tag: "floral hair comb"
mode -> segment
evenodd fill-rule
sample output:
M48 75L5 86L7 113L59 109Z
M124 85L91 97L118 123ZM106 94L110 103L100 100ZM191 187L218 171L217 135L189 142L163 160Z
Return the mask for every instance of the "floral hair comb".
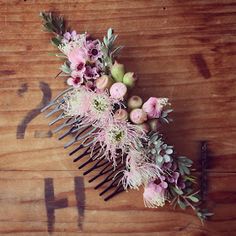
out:
M115 47L114 42L117 37L110 28L101 42L87 33L79 34L66 28L64 19L53 14L42 12L41 15L45 29L55 35L50 41L61 51L56 55L64 60L64 64L60 67L61 72L56 76L65 77L69 87L50 102L42 111L50 110L46 117L57 115L57 117L48 124L52 125L58 122L58 126L54 129L54 133L64 130L63 134L59 136L60 140L68 136L72 139L63 146L66 148L74 144L74 148L69 155L79 154L73 161L86 160L78 168L86 168L85 175L97 169L96 175L89 182L101 177L101 181L95 188L106 187L100 194L105 196L106 201L118 193L128 189L143 189L143 196L145 207L163 207L167 201L174 205L179 205L183 210L189 205L201 219L205 219L209 214L199 208L200 202L199 191L194 187L195 179L191 174L192 161L184 156L177 157L172 146L165 143L161 134L157 131L160 123L169 123L169 114L172 110L168 108L170 104L167 98L150 97L144 104L142 98L138 96L129 96L129 90L135 86L136 78L133 72L125 72L124 65L117 62L115 58L122 47Z

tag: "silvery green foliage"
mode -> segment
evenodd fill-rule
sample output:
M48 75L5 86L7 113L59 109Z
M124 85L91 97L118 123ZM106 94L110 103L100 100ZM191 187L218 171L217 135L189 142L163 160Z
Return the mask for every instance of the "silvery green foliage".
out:
M186 157L182 156L181 156L177 158L177 160L179 171L181 175L186 175L184 174L189 175L190 173L190 169L193 163L194 162Z
M172 109L166 109L168 110L163 110L159 118L161 120L159 121L163 123L167 123L167 124L171 122L172 120L172 119L168 117L169 113L170 113L174 110Z
M171 156L173 153L173 146L170 146L163 142L162 138L158 133L154 133L150 136L150 140L148 143L149 149L149 154L153 157L156 164L160 167L165 163L171 162L172 161L172 157Z
M120 51L123 47L124 46L120 46L116 47L115 48L114 43L118 35L115 35L112 28L109 28L106 36L104 36L102 45L102 49L105 56L104 57L104 66L106 67L110 67L113 63L114 58Z

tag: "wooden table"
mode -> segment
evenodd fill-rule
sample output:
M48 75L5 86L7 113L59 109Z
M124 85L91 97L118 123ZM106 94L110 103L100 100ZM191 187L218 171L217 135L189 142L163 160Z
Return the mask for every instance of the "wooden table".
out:
M53 231L53 235L102 235L142 235L146 236L199 235L236 235L236 99L236 0L194 0L190 1L162 0L123 1L115 0L106 1L44 0L0 0L0 93L1 110L0 121L1 129L0 144L0 235L40 236L49 235L48 231ZM40 107L65 87L63 80L54 79L61 61L47 54L56 51L49 42L50 35L42 31L39 12L43 10L54 11L65 15L71 26L81 32L86 31L93 33L97 37L102 37L108 27L113 27L119 35L118 43L126 46L119 60L127 65L127 70L138 72L139 80L134 92L145 97L152 96L169 97L175 111L172 116L175 122L162 128L168 142L176 147L177 152L187 156L196 161L196 169L200 174L200 141L207 141L209 150L207 161L208 184L207 205L215 214L203 227L192 211L172 210L170 206L158 209L147 209L143 206L141 190L122 194L108 202L104 202L96 190L93 190L94 184L88 184L87 177L83 178L81 172L68 156L57 136L52 136L47 125L48 121L39 112Z

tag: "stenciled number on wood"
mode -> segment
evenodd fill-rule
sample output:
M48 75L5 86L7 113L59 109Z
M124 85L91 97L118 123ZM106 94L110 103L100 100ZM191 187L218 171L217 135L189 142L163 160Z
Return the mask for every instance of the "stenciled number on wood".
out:
M26 115L21 121L17 127L16 136L17 139L24 139L26 129L29 123L40 114L40 110L46 105L48 104L48 103L51 99L51 90L48 84L44 82L40 82L39 85L40 88L43 94L42 100L41 100L40 104L37 105L37 107L29 111ZM34 137L36 138L47 137L51 137L52 135L51 131L47 131L46 133L41 131L35 131ZM21 96L23 95L21 94L28 91L28 86L27 84L23 84L21 88L18 91L18 95Z
M66 198L59 199L55 200L54 190L53 179L51 178L48 178L44 179L45 200L47 215L48 232L51 233L54 231L55 219L55 210L68 207L68 199ZM78 226L81 231L82 229L84 216L85 198L84 182L83 177L74 177L74 190L76 198L76 203L78 211Z

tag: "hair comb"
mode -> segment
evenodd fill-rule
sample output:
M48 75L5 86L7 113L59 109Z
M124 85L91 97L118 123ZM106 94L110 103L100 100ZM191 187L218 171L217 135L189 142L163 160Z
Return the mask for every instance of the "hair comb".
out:
M104 197L105 202L122 191L130 189L143 189L143 198L145 207L162 207L168 202L174 206L178 205L183 209L190 206L202 220L211 214L200 208L200 199L199 192L195 186L195 178L191 175L192 161L186 157L176 155L172 146L166 144L158 129L161 124L170 122L169 113L172 112L168 98L150 97L145 103L140 96L129 96L129 92L135 85L137 78L133 72L126 72L124 65L116 61L119 51L124 47L115 45L116 36L112 29L108 30L102 41L93 37L87 33L78 33L67 28L63 18L51 13L41 12L41 16L45 30L54 34L51 41L60 51L55 55L65 61L60 68L60 72L57 76L65 79L69 87L52 100L41 112L48 111L45 117L54 117L49 125L54 126L53 133L64 132L59 135L59 140L70 139L64 144L65 148L73 148L68 154L74 157L73 161L80 163L78 168L84 170L83 175L93 174L89 182L99 180L94 189L102 189L99 195Z

